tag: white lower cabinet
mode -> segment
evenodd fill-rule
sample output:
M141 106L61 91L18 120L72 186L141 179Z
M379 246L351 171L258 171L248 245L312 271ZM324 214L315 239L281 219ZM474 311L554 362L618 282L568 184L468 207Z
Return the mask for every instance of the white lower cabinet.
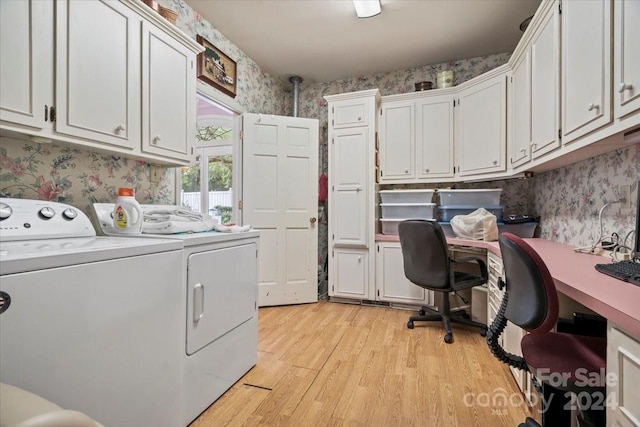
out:
M400 243L394 242L378 242L376 245L376 279L376 299L380 301L386 301L390 302L434 306L434 292L425 289L412 283L405 277L403 263L403 258Z
M353 299L370 299L369 290L368 257L368 250L341 248L332 249L329 275L332 279L330 283L329 295L332 297L337 297Z
M609 322L607 337L607 396L605 402L607 410L607 426L640 426L640 387L640 341Z

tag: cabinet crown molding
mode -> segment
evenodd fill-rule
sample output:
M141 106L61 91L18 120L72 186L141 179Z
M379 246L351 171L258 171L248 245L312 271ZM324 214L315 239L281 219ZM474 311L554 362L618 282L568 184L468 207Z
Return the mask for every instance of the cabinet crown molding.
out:
M380 94L379 89L375 89L367 90L331 95L324 96L324 99L328 102L340 101L345 100L362 99L360 98L371 96L375 96L376 100L380 100Z

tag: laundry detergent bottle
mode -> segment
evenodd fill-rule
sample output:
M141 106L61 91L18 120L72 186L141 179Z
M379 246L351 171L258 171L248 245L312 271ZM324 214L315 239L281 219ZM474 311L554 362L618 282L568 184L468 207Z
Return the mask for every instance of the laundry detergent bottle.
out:
M113 214L114 229L118 234L129 235L137 235L142 232L143 218L143 213L141 207L134 197L134 189L130 188L119 188L118 195Z

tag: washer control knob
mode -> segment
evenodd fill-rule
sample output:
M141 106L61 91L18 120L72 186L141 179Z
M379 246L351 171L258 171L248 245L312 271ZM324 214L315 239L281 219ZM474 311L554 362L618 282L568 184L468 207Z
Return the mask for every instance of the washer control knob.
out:
M9 218L12 214L13 213L12 209L8 204L4 203L0 203L0 220L3 220Z
M74 209L68 208L64 210L62 214L63 217L68 220L72 220L76 218L77 217L77 213Z
M42 207L44 208L40 209L39 214L40 217L46 220L53 218L55 216L55 212L52 208L48 207Z

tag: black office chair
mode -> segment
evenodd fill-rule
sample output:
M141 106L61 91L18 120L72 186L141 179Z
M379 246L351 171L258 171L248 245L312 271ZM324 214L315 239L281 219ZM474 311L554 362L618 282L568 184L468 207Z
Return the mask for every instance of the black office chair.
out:
M445 343L453 342L451 322L482 328L480 332L483 337L488 329L484 324L470 320L468 314L462 310L458 310L452 313L450 308L449 293L466 289L486 283L488 279L486 264L484 259L477 257L466 257L458 259L451 259L449 252L447 242L441 227L437 222L426 220L406 220L399 223L399 236L403 256L405 276L413 283L423 288L441 293L441 301L437 311L423 306L418 315L410 317L406 327L413 329L415 321L442 321L446 331L444 338ZM455 264L476 262L479 268L478 275L455 270Z
M505 281L500 280L499 286L506 288L500 308L487 334L487 342L493 354L500 360L517 368L530 371L546 390L551 389L552 393L545 393L547 398L552 395L559 410L553 413L543 413L543 424L554 426L570 425L570 412L563 411L564 399L557 405L558 397L565 398L568 392L577 393L576 404L592 402L596 404L604 398L606 378L601 378L606 368L606 338L551 332L558 319L558 299L554 282L544 262L536 251L521 238L510 233L501 233L499 242L505 273ZM522 357L508 353L500 346L498 339L506 326L508 320L529 332L521 341ZM599 409L586 407L578 409L579 427L597 427L605 425L604 402ZM540 426L534 419L528 418L521 427ZM600 378L601 384L591 380Z

